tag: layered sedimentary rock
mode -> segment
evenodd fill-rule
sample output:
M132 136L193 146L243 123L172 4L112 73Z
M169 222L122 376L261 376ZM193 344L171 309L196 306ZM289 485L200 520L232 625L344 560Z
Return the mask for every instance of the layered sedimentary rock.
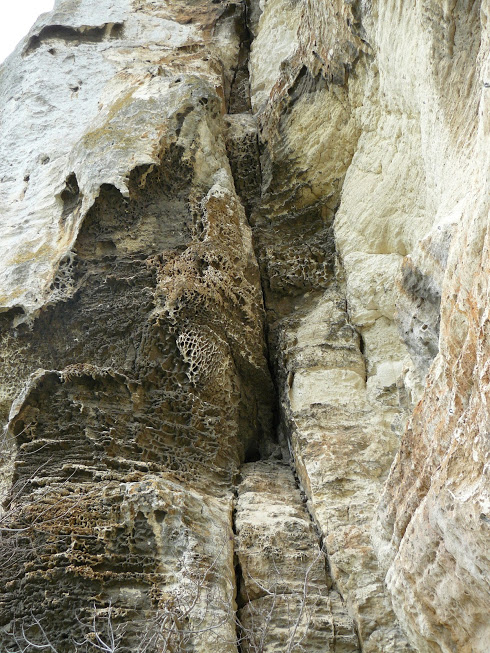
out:
M286 3L266 3L252 50L252 99L256 82L257 107L269 143L277 138L272 157L279 173L289 173L288 191L302 194L295 206L314 205L307 193L320 196L325 214L333 204L335 244L339 262L336 275L341 292L313 296L322 286L320 277L302 287L308 297L289 308L273 297L272 332L279 331L277 355L285 430L290 435L299 475L309 496L312 512L325 534L333 575L358 618L360 640L365 650L404 650L403 638L391 617L390 600L406 634L418 650L484 650L488 636L484 605L488 600L485 517L488 487L483 470L489 446L482 434L469 461L475 431L488 430L488 421L482 412L486 390L482 370L489 353L484 338L486 303L483 278L486 266L485 235L488 223L485 141L486 107L486 5L479 3L338 3L297 5ZM292 46L273 69L258 47L261 31L276 29L282 15L284 39ZM371 523L382 485L398 446L395 435L402 433L407 413L422 395L384 493L373 534L381 565L377 567L371 544ZM349 324L359 333L365 376L354 336L348 334ZM474 513L475 525L458 523L456 514ZM297 230L304 243L310 219ZM264 80L270 93L261 114ZM452 472L447 473L443 460L452 461ZM317 46L312 64L311 39ZM470 396L477 416L469 413ZM390 592L382 592L385 578ZM294 29L295 41L286 37Z
M237 553L240 572L240 584L237 588L241 637L241 650L254 652L258 650L279 651L294 650L301 646L306 650L349 652L359 651L354 625L340 594L334 588L322 545L289 465L274 461L247 463L242 468L236 510Z
M44 645L62 653L112 645L114 650L230 652L483 652L488 643L488 356L488 2L297 0L121 0L106 2L59 0L53 12L42 16L0 71L1 122L0 409L5 426L1 479L0 647L17 652Z
M10 244L4 268L4 307L16 305L3 314L3 408L10 411L6 440L13 443L9 469L12 487L5 502L2 578L1 647L48 643L58 650L89 650L100 628L105 642L114 628L125 647L163 647L236 651L232 514L234 477L245 457L267 449L271 428L272 385L265 355L260 280L244 210L236 193L226 150L224 115L233 95L232 83L239 60L243 8L231 2L223 6L182 3L168 7L82 4L77 10L61 2L56 12L39 20L19 53L21 67L57 71L57 78L37 87L23 111L41 111L48 121L48 101L54 108L45 131L36 128L15 152L25 170L25 195L16 198L18 177L4 178L4 193L12 202L2 224ZM5 91L15 103L16 82L7 78ZM24 228L23 211L37 218ZM65 122L56 116L56 109L70 116ZM67 82L76 73L75 91Z

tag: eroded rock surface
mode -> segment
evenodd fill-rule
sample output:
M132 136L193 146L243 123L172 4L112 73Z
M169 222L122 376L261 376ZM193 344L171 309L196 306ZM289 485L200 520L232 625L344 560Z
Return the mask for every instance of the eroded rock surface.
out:
M227 154L224 115L231 100L234 75L240 61L243 8L235 3L216 4L179 3L159 9L152 3L105 8L87 3L73 13L69 3L59 3L56 12L39 20L20 55L20 66L33 57L41 68L78 57L78 91L67 91L59 79L51 101L74 103L64 109L79 125L62 143L35 129L16 151L24 166L44 142L51 147L45 167L61 181L45 213L38 195L49 191L37 178L30 179L34 200L27 192L18 211L37 210L37 225L30 224L14 242L25 251L21 269L5 260L7 273L17 277L15 308L3 313L3 412L9 416L5 471L13 484L4 504L2 548L8 564L2 564L0 646L51 645L59 651L89 650L99 627L105 643L113 627L125 649L236 651L232 514L234 480L245 457L265 454L272 445L272 385L267 364L260 278L244 209L237 195ZM85 19L116 22L113 12L122 14L117 32L86 27ZM91 80L90 59L107 62L107 80ZM37 229L41 249L28 254L31 229ZM82 93L88 92L95 114L83 110ZM56 136L56 116L52 114L49 128ZM42 85L33 101L45 101ZM13 228L6 213L3 228Z
M307 650L352 652L359 651L354 625L339 593L332 588L332 581L326 562L325 554L289 465L268 461L247 464L242 467L236 512L237 551L240 573L238 591L239 617L243 651L255 651L261 644L267 652L293 650L301 645Z
M17 653L44 646L59 653L100 649L114 638L113 650L234 653L353 652L486 653L488 646L489 433L488 250L488 1L246 0L57 0L54 11L41 17L0 70L0 412L4 425L0 481L0 648Z

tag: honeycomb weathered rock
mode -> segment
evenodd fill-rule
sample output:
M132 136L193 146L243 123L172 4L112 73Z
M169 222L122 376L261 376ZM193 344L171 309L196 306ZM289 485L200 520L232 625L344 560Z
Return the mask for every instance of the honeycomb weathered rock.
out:
M160 0L57 0L55 9L40 19L0 71L0 417L6 426L0 454L0 650L17 653L43 648L62 653L99 650L171 653L314 653L322 651L485 653L488 647L488 421L488 114L488 0Z

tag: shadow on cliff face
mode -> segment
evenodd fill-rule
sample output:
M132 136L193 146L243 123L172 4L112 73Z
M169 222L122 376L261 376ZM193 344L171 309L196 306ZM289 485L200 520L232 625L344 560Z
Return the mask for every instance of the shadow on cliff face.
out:
M241 270L241 205L221 191L205 196L192 185L193 170L176 147L163 158L160 166L143 166L130 173L128 200L110 185L102 187L100 196L86 217L73 250L62 262L48 303L31 324L7 325L4 358L22 357L22 365L4 369L14 393L36 369L60 371L35 373L7 433L15 443L13 487L6 501L0 529L4 562L0 567L0 643L10 647L24 625L27 638L42 645L44 634L59 652L78 650L73 642L83 641L94 615L111 609L115 628L124 623L124 642L135 647L139 632L169 601L168 589L187 583L179 575L179 562L186 554L209 561L216 542L231 526L229 491L242 460L257 456L270 435L272 390L266 363L258 275L247 262ZM64 196L66 215L80 207L76 179L69 179ZM227 553L216 572L232 588Z
M72 27L64 25L49 25L42 28L40 32L32 36L29 40L22 55L27 56L40 47L43 43L61 41L65 43L70 43L75 46L83 44L100 43L106 40L120 38L122 34L124 27L123 23L107 23L97 27L88 27L84 28Z
M120 257L138 255L142 258L147 258L153 254L184 247L191 241L192 219L190 202L192 171L191 164L182 162L183 152L181 147L173 146L159 166L154 165L140 166L131 172L128 183L129 199L124 198L118 189L109 185L102 185L97 201L85 218L82 229L78 236L74 251L79 259L97 259L112 255Z

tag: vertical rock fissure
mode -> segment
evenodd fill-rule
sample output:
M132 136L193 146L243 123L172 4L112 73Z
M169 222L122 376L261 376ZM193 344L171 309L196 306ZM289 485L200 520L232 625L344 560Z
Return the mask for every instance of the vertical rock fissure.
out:
M360 651L359 638L352 622L348 616L344 600L331 578L329 561L323 536L314 518L298 476L290 434L280 437L286 426L281 410L281 395L277 364L279 353L271 335L269 313L274 308L268 305L268 282L256 242L254 246L259 272L265 316L264 331L265 353L275 393L273 408L273 428L268 445L261 448L261 456L258 461L245 463L240 470L240 482L236 488L233 528L235 540L235 581L237 601L237 639L239 650L253 651L281 644L285 650L293 650L295 643L305 640L315 649L317 640L327 643L331 651ZM233 109L239 106L234 100L237 90L238 67L232 85L228 123L227 149L236 189L244 207L248 223L254 234L254 225L250 215L260 204L262 196L262 172L258 128L250 108L245 112L233 114ZM251 42L247 3L244 4L245 37L241 43L241 56L247 47L247 65ZM288 560L301 560L301 564L295 561L290 568Z
M331 585L332 588L339 592L339 594L343 600L341 593L338 589L334 579L331 577L330 566L328 558L328 552L324 540L324 536L310 509L307 495L303 487L296 471L294 458L294 454L290 452L290 457L289 464L293 473L296 485L300 494L304 508L309 517L313 529L316 534L320 548L325 554L325 575L327 580Z
M294 455L290 441L288 437L290 456L290 464L295 480L298 489L301 495L304 507L310 519L313 528L318 539L320 550L324 553L325 567L325 577L327 582L332 590L337 592L343 604L345 605L345 599L342 594L335 579L332 577L328 551L325 541L325 537L310 508L308 498L297 473L294 460ZM332 623L332 634L333 650L336 651L337 631L337 627L334 620ZM354 620L353 625L355 631L360 653L363 651L359 636L356 622Z
M253 115L250 100L250 51L253 39L250 23L250 13L249 0L241 0L241 19L238 28L240 36L240 44L237 63L231 85L227 121L227 151L236 191L244 208L247 223L251 230L253 244L254 236L250 216L253 209L259 203L261 195L262 177L260 154L260 144L257 124ZM268 435L271 441L277 442L277 431L279 427L279 396L270 351L268 322L265 317L263 324L263 339L265 346L264 352L274 390L274 399L272 405L272 433ZM262 305L266 311L265 276L260 272L259 280L262 296ZM260 271L260 263L254 246L257 267ZM246 102L242 102L245 94Z
M238 27L240 41L237 62L230 85L230 94L228 110L228 114L234 114L247 112L251 112L250 91L249 64L251 41L252 38L248 20L248 6L246 0L242 0L240 4L240 10L241 14Z
M242 653L242 640L238 612L241 607L239 603L240 590L243 584L243 574L236 546L238 536L237 525L237 513L238 491L238 484L236 484L233 489L233 500L232 523L232 528L234 540L233 546L234 566L234 578L235 594L234 598L235 604L234 616L237 653Z
M331 572L331 565L329 559L328 549L325 542L325 537L313 513L310 508L307 494L302 485L296 470L294 455L290 439L288 434L288 439L290 458L290 466L293 472L296 484L301 496L305 510L309 517L313 528L318 540L320 550L324 553L325 569L325 578L331 590L337 592L343 605L347 605L345 599L336 581ZM336 652L337 634L337 625L334 619L332 622L332 650ZM363 653L362 641L359 636L358 627L355 619L352 624L359 649L359 653Z

